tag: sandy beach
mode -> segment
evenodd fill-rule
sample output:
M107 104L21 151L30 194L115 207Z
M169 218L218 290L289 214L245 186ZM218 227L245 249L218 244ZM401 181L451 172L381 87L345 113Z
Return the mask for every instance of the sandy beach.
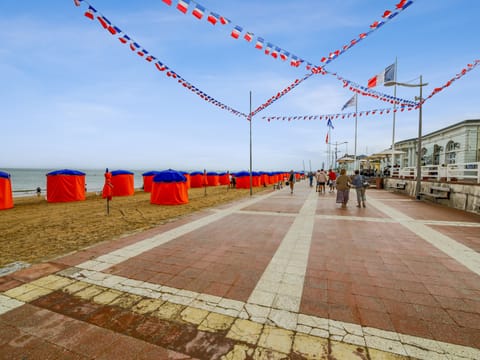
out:
M189 204L174 206L163 206L150 204L150 194L137 190L134 196L116 197L110 202L110 216L106 212L106 201L94 193L89 193L85 201L62 203L49 203L42 197L36 197L14 198L15 205L13 209L0 211L0 267L15 261L21 261L29 263L35 263L60 256L103 241L117 239L123 235L129 234L154 227L190 213L232 201L249 195L249 189L228 189L224 186L207 188L207 197L203 188L189 189ZM254 188L254 192L261 192L266 188Z

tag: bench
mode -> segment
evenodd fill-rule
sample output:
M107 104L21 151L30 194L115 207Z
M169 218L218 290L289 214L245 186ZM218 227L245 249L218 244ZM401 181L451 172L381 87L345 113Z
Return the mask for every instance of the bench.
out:
M431 186L429 190L429 192L420 192L419 195L422 196L431 198L436 200L439 199L450 199L450 193L451 191L449 187Z
M391 189L402 190L406 190L407 182L403 181L398 181L400 182L396 182L394 185L390 185L389 188Z

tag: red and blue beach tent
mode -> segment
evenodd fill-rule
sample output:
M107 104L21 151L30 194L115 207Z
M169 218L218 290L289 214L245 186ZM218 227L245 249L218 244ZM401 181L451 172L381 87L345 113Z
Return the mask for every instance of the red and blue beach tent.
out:
M134 194L134 173L129 171L123 170L116 170L111 172L112 176L111 182L113 186L112 193L113 196L129 196Z
M179 205L188 203L188 192L187 181L183 173L170 169L168 170L162 171L155 175L153 179L151 197L151 204L166 205Z
M228 172L226 173L224 172L219 174L219 181L220 185L229 185L230 183L230 176Z
M236 188L241 189L249 189L250 187L250 173L246 171L242 171L234 174L234 175L236 179Z
M183 171L180 172L185 176L187 184L187 185L188 190L191 186L190 173Z
M193 188L200 188L204 186L208 185L207 179L203 172L196 171L198 172L191 172L190 175L190 186Z
M151 192L152 189L153 177L159 173L161 172L159 171L150 171L142 174L143 178L143 188L144 192Z
M11 178L10 174L2 171L0 171L0 210L8 209L13 208L13 200L11 182Z
M219 175L217 172L207 172L207 182L208 186L220 186Z
M68 202L85 200L85 173L75 170L63 169L61 170L53 171L46 174L47 180L47 202Z

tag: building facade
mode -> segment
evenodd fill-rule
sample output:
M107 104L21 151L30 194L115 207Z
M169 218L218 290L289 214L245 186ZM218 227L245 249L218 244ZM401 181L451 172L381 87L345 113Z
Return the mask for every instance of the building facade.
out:
M466 120L436 131L422 136L422 165L441 165L480 162L480 119L474 120ZM418 145L417 138L413 138L395 143L395 150L399 150L406 153L396 158L396 163L400 168L416 166L417 162L417 149Z

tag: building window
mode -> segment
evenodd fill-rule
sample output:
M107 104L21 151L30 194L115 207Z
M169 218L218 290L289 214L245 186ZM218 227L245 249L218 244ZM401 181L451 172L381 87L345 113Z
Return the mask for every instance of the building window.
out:
M421 165L423 166L431 164L431 156L428 156L428 150L426 148L422 148L421 157Z
M452 141L449 141L446 146L446 162L449 164L455 164L456 160L456 151L460 146L460 144Z
M440 146L436 144L435 143L433 150L433 165L440 165L440 155L443 150L444 149Z

